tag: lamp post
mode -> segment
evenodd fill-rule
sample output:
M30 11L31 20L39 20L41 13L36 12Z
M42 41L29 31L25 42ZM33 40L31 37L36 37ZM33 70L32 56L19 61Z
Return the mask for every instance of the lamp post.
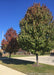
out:
M2 32L2 41L3 39L3 30Z

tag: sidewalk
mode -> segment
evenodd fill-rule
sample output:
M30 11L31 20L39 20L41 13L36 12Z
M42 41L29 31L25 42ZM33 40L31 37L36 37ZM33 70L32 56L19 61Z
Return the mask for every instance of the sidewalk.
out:
M41 56L37 57L39 58L39 63L48 64L49 65L53 65L54 67L54 56ZM14 57L12 58L19 59L29 61L36 62L36 57L35 56L31 57L33 56L29 57Z
M27 75L25 74L20 72L7 67L0 64L0 75Z

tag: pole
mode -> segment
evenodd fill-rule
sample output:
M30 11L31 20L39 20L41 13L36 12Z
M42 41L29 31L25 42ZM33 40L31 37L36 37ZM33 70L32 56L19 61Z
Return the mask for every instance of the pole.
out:
M2 41L3 39L3 30L2 32Z

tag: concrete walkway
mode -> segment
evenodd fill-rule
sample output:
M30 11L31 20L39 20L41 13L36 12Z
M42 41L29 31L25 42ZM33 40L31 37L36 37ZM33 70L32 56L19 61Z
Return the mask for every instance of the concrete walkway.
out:
M54 65L54 56L39 56L39 63L47 64L50 65ZM34 56L30 56L32 57L15 57L15 59L19 59L23 60L32 61L36 62L36 57Z
M20 72L7 67L2 65L0 65L0 75L27 75L25 74Z

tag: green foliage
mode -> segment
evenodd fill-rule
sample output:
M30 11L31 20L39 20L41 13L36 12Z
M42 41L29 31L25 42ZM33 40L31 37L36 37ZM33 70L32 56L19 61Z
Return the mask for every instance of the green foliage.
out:
M53 29L54 27L53 20L52 22L53 18L52 15L48 8L47 7L43 5L44 6L40 6L40 2L39 4L34 4L32 7L28 8L27 12L26 12L25 16L20 22L21 32L19 36L18 41L20 45L21 48L28 51L32 51L33 49L33 52L40 51L44 52L43 53L44 55L44 53L49 51L51 48L50 44L53 44L51 43L53 38L54 38L52 33L54 33Z

